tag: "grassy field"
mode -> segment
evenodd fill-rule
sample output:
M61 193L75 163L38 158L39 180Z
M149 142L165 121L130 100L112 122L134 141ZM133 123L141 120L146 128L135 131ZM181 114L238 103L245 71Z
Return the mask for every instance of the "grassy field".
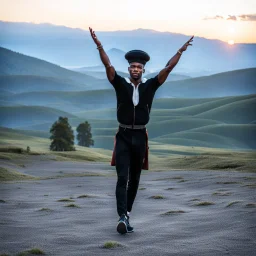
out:
M165 144L154 141L149 141L150 152L149 161L150 170L160 171L176 169L177 170L231 170L255 172L256 170L256 151L237 151L218 148L187 146L183 146L171 144ZM113 146L110 150L99 148L87 148L75 145L76 151L53 152L49 150L50 141L49 139L30 136L1 129L0 136L1 145L0 146L0 156L1 162L8 162L18 166L23 161L33 161L33 155L41 156L50 160L61 161L83 161L104 162L110 165ZM17 172L14 168L10 170L2 167L0 173L0 180L4 181L13 180L33 179L36 177L27 176ZM113 137L109 136L108 139L108 143L113 142ZM30 148L30 152L25 151L28 145Z

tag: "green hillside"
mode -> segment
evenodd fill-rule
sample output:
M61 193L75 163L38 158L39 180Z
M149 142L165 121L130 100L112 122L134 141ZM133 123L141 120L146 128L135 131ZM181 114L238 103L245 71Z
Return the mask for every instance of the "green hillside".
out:
M230 103L224 106L209 110L203 113L194 116L201 118L210 118L216 120L222 121L228 123L233 123L240 124L249 123L256 119L256 97L255 96L254 98L243 100L236 102Z
M156 97L169 97L192 98L208 98L217 97L236 96L241 95L256 94L256 68L247 68L249 69L244 69L225 72L209 76L194 78L178 81L166 82L160 87L156 93Z
M74 114L80 118L89 119L94 119L111 120L116 120L116 108L112 108L110 109L102 109L78 112Z
M32 92L39 91L37 92L46 91L77 91L86 90L89 88L85 85L81 85L76 82L66 80L61 78L47 77L40 76L24 75L11 75L7 76L1 75L0 78L0 82L1 86L0 88L9 92L18 93L28 92ZM11 94L7 95L7 94L4 96L11 96Z
M116 96L115 92L112 88L107 90L80 91L65 92L57 91L31 92L14 94L5 97L5 101L15 104L33 105L46 106L58 109L72 113L78 112L82 110L89 109L99 109L109 107L116 107Z
M0 124L2 126L16 127L20 127L33 124L40 124L49 121L53 122L57 120L59 116L64 116L70 118L75 117L77 117L73 115L66 112L61 111L51 108L46 107L30 106L21 106L23 107L17 106L19 107L13 106L15 107L0 107L0 115L1 119Z
M254 109L255 109L256 95L246 95L243 96L203 99L166 99L157 101L158 108L152 108L150 121L147 126L150 140L173 147L174 144L182 146L197 147L240 149L255 149L255 123L256 117ZM72 127L75 130L78 124L85 121L90 121L95 147L103 147L109 149L113 148L113 139L118 127L118 123L116 119L116 108L105 108L99 109L100 106L116 103L113 99L113 90L108 90L77 92L46 92L42 93L42 101L46 102L50 105L59 104L62 108L66 106L67 112L63 112L52 108L30 106L14 107L0 107L1 126L3 126L35 131L33 134L41 136L39 131L48 132L53 122L57 120L59 116L67 116ZM23 93L8 97L19 101L31 99L36 101L36 96L39 92ZM161 154L166 154L173 150L169 148L167 153L162 149L155 149L154 153ZM73 106L77 106L77 111L72 112L76 114L68 114L76 108ZM89 106L95 106L95 108L89 110ZM108 101L112 96L112 102ZM184 103L185 107L179 107ZM82 107L84 110L78 112ZM236 125L241 123L241 127Z
M179 113L192 114L197 114L214 108L222 106L222 105L234 102L241 100L250 99L256 97L256 94L249 94L251 95L236 96L208 98L167 98L155 99L152 106L153 109L174 109L174 113Z
M213 120L194 118L186 117L188 118L183 118L179 119L164 121L153 123L153 122L148 125L147 126L147 127L149 131L149 138L153 138L161 136L167 134L182 131L200 127L216 124L220 124L221 122Z
M17 134L21 135L34 136L32 137L48 138L49 140L50 134L49 130L47 131L45 131L29 130L15 129L3 127L0 126L0 131L2 135L5 134L9 134L8 137L11 138L16 138L11 135L14 134L14 136L17 136Z
M167 134L166 135L153 138L153 141L169 144L183 145L216 147L221 148L244 149L256 149L256 125L248 124L217 124L203 127L195 128L184 131Z
M27 56L20 53L15 52L2 47L0 47L0 60L1 58L0 67L0 75L26 75L39 76L52 77L64 79L68 82L72 81L77 83L80 85L90 85L94 84L97 80L96 78L83 74L66 69L59 66L37 58Z
M95 161L99 161L110 162L112 151L105 150L103 149L82 147L75 144L76 151L60 152L50 151L49 148L51 142L50 139L37 137L19 133L19 131L2 127L0 127L0 146L1 158L10 160L23 157L23 154L15 154L5 152L9 148L23 148L24 151L29 146L32 154L49 154L52 156L56 156L55 160L76 160ZM27 158L27 156L24 157Z

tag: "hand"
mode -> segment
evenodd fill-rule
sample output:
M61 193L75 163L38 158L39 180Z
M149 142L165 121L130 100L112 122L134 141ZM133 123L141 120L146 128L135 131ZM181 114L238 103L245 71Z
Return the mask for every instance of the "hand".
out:
M92 38L97 46L97 47L101 45L101 43L97 38L96 34L95 33L92 29L92 28L89 27L89 28L91 35Z
M186 51L187 48L190 44L192 46L191 42L193 41L194 35L180 48L180 51L183 51L181 52Z

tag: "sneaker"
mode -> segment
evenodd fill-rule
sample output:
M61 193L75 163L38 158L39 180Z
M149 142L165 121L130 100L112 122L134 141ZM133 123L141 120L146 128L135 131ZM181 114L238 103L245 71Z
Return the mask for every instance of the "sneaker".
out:
M129 233L133 232L133 228L134 227L130 226L129 219L131 217L127 216L127 224L128 222L127 229L128 234Z
M126 215L124 214L122 214L119 219L117 226L117 232L121 234L124 234L128 232L127 228L128 224L128 219Z

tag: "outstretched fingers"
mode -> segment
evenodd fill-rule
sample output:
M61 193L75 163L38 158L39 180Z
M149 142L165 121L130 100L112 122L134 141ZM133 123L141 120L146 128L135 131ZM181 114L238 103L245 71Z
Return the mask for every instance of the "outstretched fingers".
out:
M92 29L92 28L89 27L90 32L93 39L96 39L97 38L95 33Z
M186 42L188 43L192 42L194 37L194 35Z

